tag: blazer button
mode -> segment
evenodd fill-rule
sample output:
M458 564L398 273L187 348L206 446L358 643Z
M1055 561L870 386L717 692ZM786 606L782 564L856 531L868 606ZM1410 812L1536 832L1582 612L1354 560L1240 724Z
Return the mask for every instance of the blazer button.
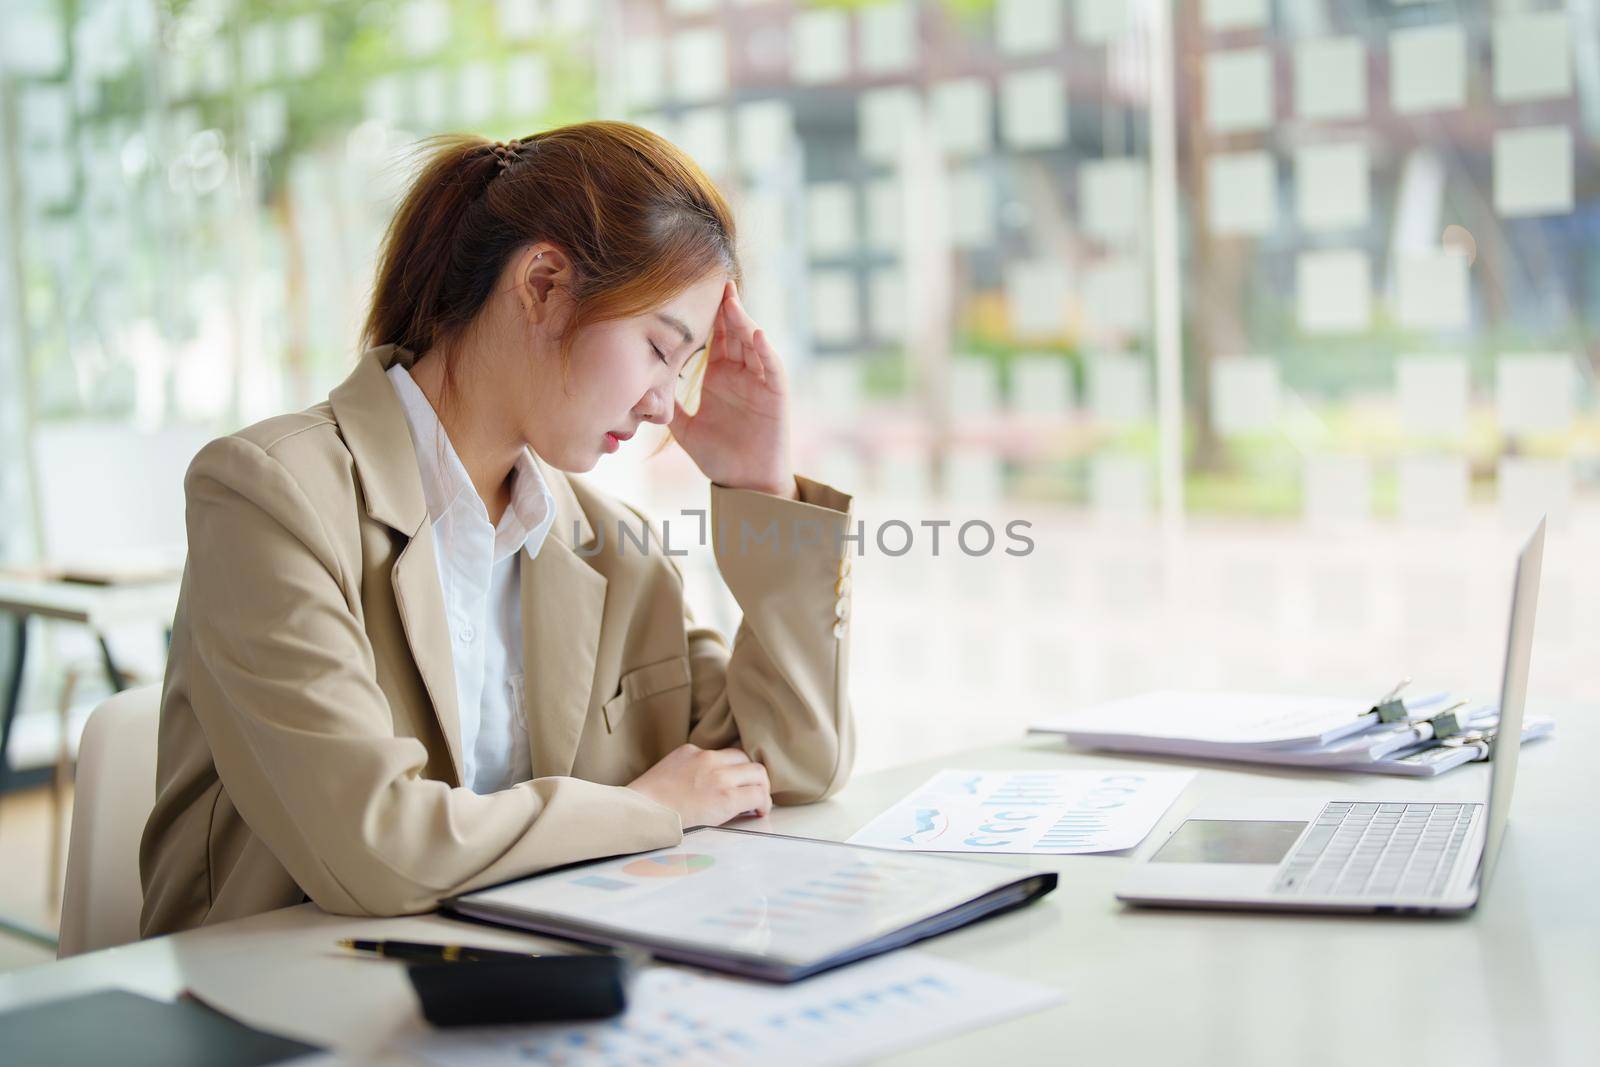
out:
M841 620L848 618L849 612L849 604L848 597L840 597L837 601L834 607L834 613L837 618Z
M840 578L836 583L836 594L842 596L846 596L850 593L852 586L852 581L850 577L846 576Z
M851 557L847 554L841 558L839 569L839 574L841 578L849 575L852 567Z
M834 625L833 630L833 636L837 639L843 639L846 632L846 626L845 622L841 620Z

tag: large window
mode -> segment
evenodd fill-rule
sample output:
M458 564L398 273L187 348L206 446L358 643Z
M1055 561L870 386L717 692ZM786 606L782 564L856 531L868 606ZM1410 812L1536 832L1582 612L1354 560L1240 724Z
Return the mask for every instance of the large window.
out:
M1581 530L1598 474L1593 394L1600 284L1600 15L1593 0L827 0L409 0L400 4L152 0L19 0L8 7L5 41L0 370L0 487L10 515L39 509L40 428L96 423L215 432L322 397L351 364L379 237L406 177L404 150L426 133L467 128L501 138L591 116L626 117L667 135L693 155L738 208L750 308L778 340L798 386L801 467L857 491L869 520L1025 516L1047 529L1027 567L915 549L876 568L889 625L862 634L858 671L885 701L992 697L986 678L1018 678L1016 697L1081 698L1156 680L1238 682L1250 657L1310 682L1389 669L1361 652L1434 615L1495 621L1499 596L1472 562L1540 510L1565 531ZM663 508L700 503L688 461L669 455L650 467L616 464L599 475ZM49 551L49 524L36 518L0 530L12 561ZM1151 633L1182 646L1199 635L1227 647L1152 666ZM1331 633L1337 654L1298 659L1275 644ZM1599 576L1588 559L1556 555L1580 589ZM905 697L907 677L928 679L928 692ZM1035 635L1011 642L1006 618Z

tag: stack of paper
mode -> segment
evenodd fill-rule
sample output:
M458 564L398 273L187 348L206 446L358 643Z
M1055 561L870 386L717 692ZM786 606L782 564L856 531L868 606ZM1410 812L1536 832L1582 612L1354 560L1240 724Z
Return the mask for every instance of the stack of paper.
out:
M1040 720L1030 726L1030 732L1065 735L1069 743L1084 748L1256 762L1415 776L1433 776L1479 757L1478 749L1441 744L1412 723L1379 723L1368 700L1236 692L1161 692L1146 694ZM1447 692L1406 700L1407 713L1416 721L1445 710L1456 702ZM1499 719L1496 705L1483 704L1455 710L1468 730L1492 729ZM1547 717L1529 716L1524 720L1523 741L1549 735L1555 723Z

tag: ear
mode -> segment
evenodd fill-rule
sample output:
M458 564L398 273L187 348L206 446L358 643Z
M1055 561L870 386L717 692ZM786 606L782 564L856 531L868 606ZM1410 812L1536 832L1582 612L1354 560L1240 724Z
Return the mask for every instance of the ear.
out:
M556 289L571 289L572 269L569 258L557 247L547 242L536 242L525 247L518 253L514 276L518 279L518 298L532 322L543 323L550 318L558 302L552 298Z

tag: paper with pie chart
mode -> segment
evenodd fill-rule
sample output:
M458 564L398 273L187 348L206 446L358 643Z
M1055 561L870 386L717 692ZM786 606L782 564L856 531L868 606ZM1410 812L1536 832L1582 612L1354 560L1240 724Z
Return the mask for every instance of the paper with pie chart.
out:
M849 842L905 851L984 853L1072 854L1117 851L1133 847L1142 841L1194 777L1194 771L1094 770L989 771L950 769L935 774L929 781L851 836Z

